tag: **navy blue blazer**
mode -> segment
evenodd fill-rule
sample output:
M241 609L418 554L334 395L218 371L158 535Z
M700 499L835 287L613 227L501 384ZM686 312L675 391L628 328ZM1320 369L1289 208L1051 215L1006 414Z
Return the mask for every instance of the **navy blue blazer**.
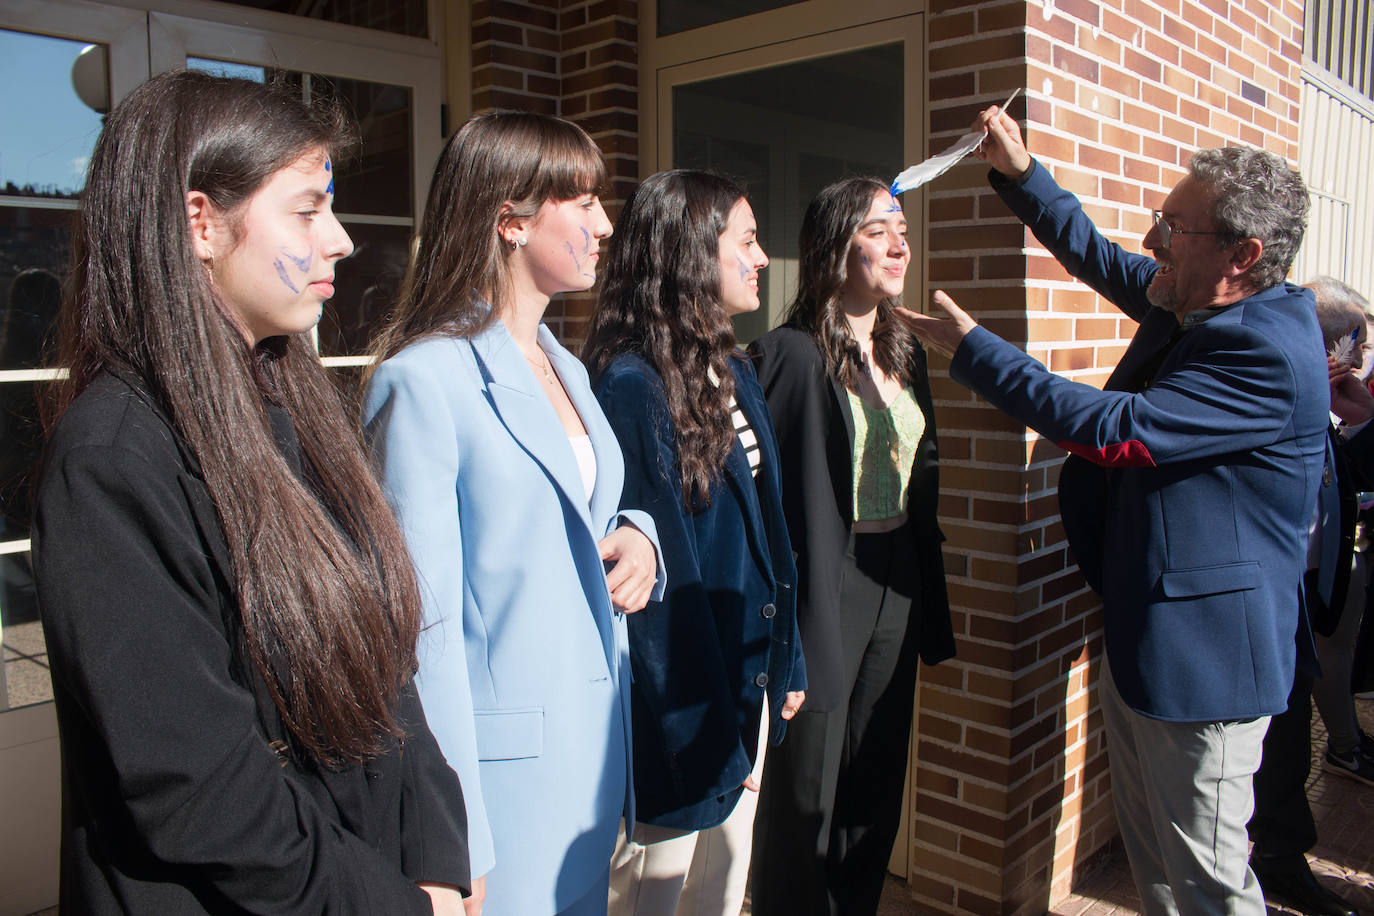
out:
M807 689L796 622L796 573L781 504L778 448L762 392L746 358L731 359L737 403L756 434L762 459L757 479L752 477L744 449L736 440L720 477L710 488L710 506L691 513L683 503L673 427L659 374L637 354L617 355L593 387L621 446L626 468L621 508L647 511L654 520L671 580L666 596L629 617L635 801L638 821L683 829L704 829L721 823L733 809L756 757L759 720L766 687L772 744L782 741L786 723L779 716L787 692Z
M1126 252L1099 235L1073 195L1061 189L1037 163L1021 184L993 175L997 192L1066 268L1141 324L1104 391L1055 376L1016 347L980 327L970 333L952 358L951 376L1084 461L1067 461L1061 475L1061 511L1069 544L1091 585L1103 595L1106 651L1117 687L1129 706L1145 715L1170 721L1217 721L1277 714L1286 709L1298 648L1312 653L1311 634L1301 607L1308 532L1322 477L1329 403L1328 374L1310 292L1284 283L1243 299L1182 333L1143 392L1123 391L1165 344L1178 322L1172 314L1149 304L1145 292L1157 268L1152 259Z

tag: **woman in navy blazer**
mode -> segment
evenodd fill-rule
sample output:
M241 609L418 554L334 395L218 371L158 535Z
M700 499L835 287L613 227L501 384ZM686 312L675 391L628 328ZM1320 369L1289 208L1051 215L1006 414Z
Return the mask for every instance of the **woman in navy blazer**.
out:
M651 519L646 514L620 511L623 467L620 451L579 364L540 322L552 294L591 287L600 241L612 232L595 191L606 181L601 153L581 129L553 117L500 111L468 122L450 141L438 161L416 255L399 304L376 348L380 363L365 387L365 422L418 570L426 625L419 651L418 685L440 745L462 780L466 798L475 899L468 908L505 916L605 913L609 862L621 816L631 817L627 643L623 611L636 611L662 590Z
M610 248L605 283L584 351L600 400L626 454L627 476L622 504L652 514L673 579L668 594L631 619L629 624L637 818L632 840L622 835L612 867L611 914L739 913L747 877L762 734L770 730L775 744L804 699L805 677L795 619L795 569L782 508L777 446L762 392L745 355L736 346L730 316L759 308L758 274L769 262L758 242L753 212L738 185L707 172L678 170L653 175L628 200ZM760 720L766 708L772 728Z

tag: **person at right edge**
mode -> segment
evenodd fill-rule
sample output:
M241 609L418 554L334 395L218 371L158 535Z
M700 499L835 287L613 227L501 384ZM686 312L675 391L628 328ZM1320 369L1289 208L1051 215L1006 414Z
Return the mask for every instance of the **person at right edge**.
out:
M1298 667L1286 711L1273 717L1264 739L1262 763L1254 778L1255 812L1247 828L1253 845L1249 862L1267 899L1293 907L1310 916L1357 916L1358 910L1316 880L1305 854L1317 844L1317 828L1305 789L1311 763L1311 702L1316 697L1331 738L1359 766L1371 766L1360 748L1361 737L1350 688L1351 653L1364 605L1364 568L1354 564L1359 504L1357 491L1365 488L1374 467L1374 430L1367 421L1374 416L1374 399L1355 372L1362 367L1366 325L1362 296L1338 280L1320 276L1306 285L1316 296L1316 312L1329 360L1332 417L1342 424L1329 426L1329 450L1309 546L1306 596L1308 613L1317 638L1320 673Z
M783 509L798 571L797 615L807 672L807 702L790 721L785 739L767 752L755 823L751 884L754 916L862 915L876 912L899 823L918 663L934 664L955 655L937 519L938 473L936 431L924 350L894 315L910 260L904 212L882 180L852 177L821 189L806 210L800 234L798 291L784 323L749 347L778 437Z
M1016 122L995 106L981 113L975 125L988 131L980 153L994 167L989 180L1001 198L1068 271L1141 324L1103 390L1056 376L1022 350L980 327L941 290L933 295L950 317L901 313L926 344L951 354L950 376L1071 453L1059 475L1060 510L1067 541L1089 585L1103 596L1105 653L1098 682L1117 818L1144 914L1265 914L1261 887L1248 864L1246 826L1253 809L1253 781L1269 719L1285 710L1297 663L1311 665L1316 655L1302 600L1309 526L1323 474L1329 401L1328 378L1311 292L1283 282L1302 238L1309 197L1300 176L1276 155L1246 147L1199 150L1156 214L1142 244L1154 257L1132 254L1102 238L1080 206L1026 151Z

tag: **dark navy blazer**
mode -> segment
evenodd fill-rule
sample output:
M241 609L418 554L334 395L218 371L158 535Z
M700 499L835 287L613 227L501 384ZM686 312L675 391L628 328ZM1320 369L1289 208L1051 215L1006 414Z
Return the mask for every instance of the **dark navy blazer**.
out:
M648 511L657 526L670 586L663 599L628 617L632 682L634 785L638 821L683 829L704 829L721 823L732 811L757 754L757 732L766 685L772 744L782 740L786 722L779 718L786 692L806 689L795 615L796 573L781 506L778 449L763 394L746 358L731 359L736 400L759 440L761 463L757 479L752 478L744 448L736 441L720 478L710 488L710 506L689 513L682 500L674 432L659 374L638 355L618 355L593 386L619 441L627 467L621 507Z
M1177 322L1172 314L1147 303L1146 290L1157 268L1152 259L1128 253L1099 235L1073 195L1059 188L1042 166L1036 165L1020 185L993 172L992 183L1003 199L1068 270L1141 324L1104 391L1055 376L1016 347L979 327L970 333L952 358L951 376L1073 454L1060 475L1061 512L1069 543L1090 584L1104 596L1106 650L1117 688L1130 707L1145 715L1170 721L1218 721L1276 714L1286 709L1298 648L1308 655L1313 647L1301 600L1308 533L1322 476L1329 403L1328 374L1310 292L1283 283L1243 299L1183 332L1143 392L1124 391L1165 345Z

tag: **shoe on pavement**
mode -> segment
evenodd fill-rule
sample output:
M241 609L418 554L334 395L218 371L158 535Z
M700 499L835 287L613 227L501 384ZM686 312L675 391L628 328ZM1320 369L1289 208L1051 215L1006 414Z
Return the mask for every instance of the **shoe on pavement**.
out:
M1251 855L1250 864L1258 879L1265 898L1294 908L1309 916L1359 916L1359 911L1345 902L1340 896L1320 884L1312 873L1304 854L1277 856Z
M1328 746L1325 756L1324 768L1328 771L1362 781L1367 784L1374 785L1374 758L1366 754L1361 747L1345 754L1338 754Z

